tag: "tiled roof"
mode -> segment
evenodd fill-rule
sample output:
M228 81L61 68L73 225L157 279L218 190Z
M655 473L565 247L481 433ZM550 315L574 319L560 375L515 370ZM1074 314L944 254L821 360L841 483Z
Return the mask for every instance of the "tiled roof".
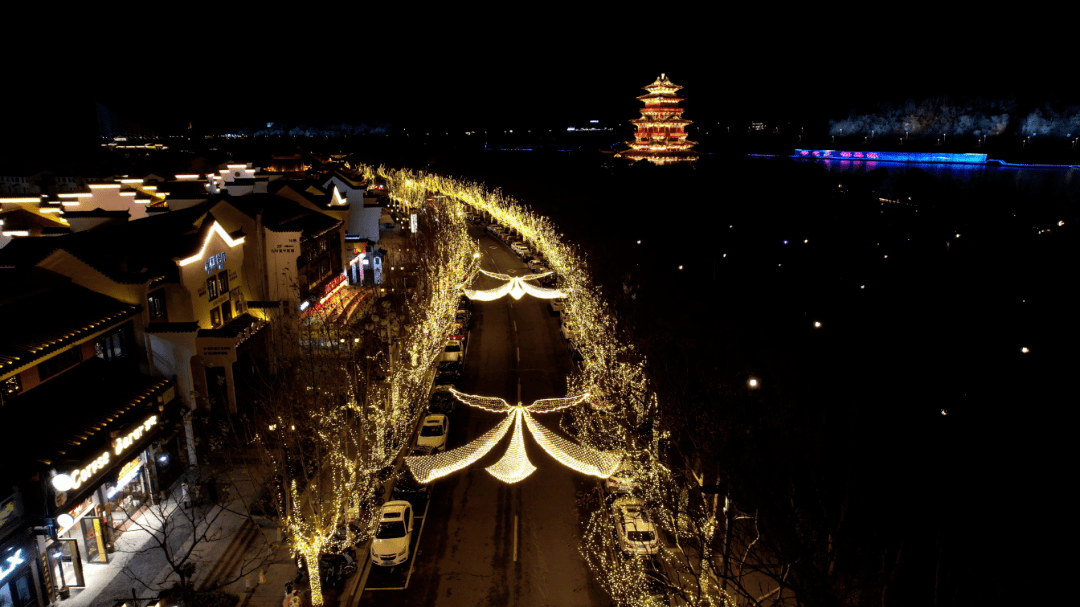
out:
M0 250L0 266L28 266L36 264L57 250L62 249L118 282L130 284L142 283L160 276L165 276L170 280L178 280L179 272L172 258L189 256L200 249L207 227L199 223L212 203L201 203L185 209L154 215L140 220L105 226L64 236L49 238L24 238L16 239Z
M93 334L119 325L142 310L140 306L122 302L71 283L66 278L35 268L29 269L0 269L0 284L3 294L0 300L0 315L12 321L6 324L0 344L0 375L22 368L55 352L63 350Z
M137 372L132 366L108 362L95 357L9 402L0 412L4 427L20 430L8 433L5 447L25 460L38 461L49 465L58 460L77 459L93 455L93 450L108 445L108 436L100 436L104 430L119 430L126 424L137 423L157 410L156 396L173 384L171 380L147 376Z

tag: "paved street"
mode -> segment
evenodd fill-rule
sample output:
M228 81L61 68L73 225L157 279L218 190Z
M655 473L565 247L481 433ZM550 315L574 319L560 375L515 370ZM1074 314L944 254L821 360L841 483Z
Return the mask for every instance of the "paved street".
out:
M483 470L501 457L509 443L509 435L484 458L467 469L436 481L416 551L407 563L393 569L373 567L358 605L491 606L605 606L610 601L595 583L577 548L581 532L575 507L578 492L594 489L596 481L562 466L542 450L526 433L526 449L537 471L519 484L506 485ZM500 397L513 404L520 400L527 404L536 399L563 396L571 363L556 317L550 313L547 301L528 297L515 301L508 297L490 302L475 302L462 388L466 393ZM502 416L459 404L452 416L448 448L458 447L493 427ZM471 229L481 243L483 269L516 275L530 272L510 249L476 227ZM558 413L536 416L547 427L558 431ZM487 288L487 283L477 282L477 288Z

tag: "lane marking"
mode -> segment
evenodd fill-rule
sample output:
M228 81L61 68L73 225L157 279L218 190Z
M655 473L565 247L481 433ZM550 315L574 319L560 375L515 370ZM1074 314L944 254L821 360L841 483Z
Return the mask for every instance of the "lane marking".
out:
M514 527L513 550L513 561L516 562L518 561L518 515L515 515L514 520Z
M515 347L516 353L516 362L519 363L520 363L520 349L518 346L516 349Z
M513 320L513 329L516 333L517 331L516 320Z

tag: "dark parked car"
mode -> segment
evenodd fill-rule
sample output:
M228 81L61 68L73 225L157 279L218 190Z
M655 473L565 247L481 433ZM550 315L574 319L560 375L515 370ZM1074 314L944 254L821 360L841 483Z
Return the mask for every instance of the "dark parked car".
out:
M456 406L456 400L449 391L449 386L438 385L431 397L428 409L430 413L449 414L453 412Z
M429 485L420 484L411 473L406 465L396 480L392 492L392 500L418 500L427 499L429 495ZM430 455L434 452L433 448L424 446L415 446L409 454L411 456L425 456Z
M448 385L452 385L457 387L461 379L463 370L461 361L444 361L439 364L435 382L439 386Z

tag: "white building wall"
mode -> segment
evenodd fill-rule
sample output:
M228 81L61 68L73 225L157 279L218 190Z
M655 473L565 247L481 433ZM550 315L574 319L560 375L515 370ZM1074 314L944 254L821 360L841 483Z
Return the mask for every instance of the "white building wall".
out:
M295 310L299 302L297 259L300 253L300 244L301 232L274 232L265 230L267 282L268 292L267 296L269 301L289 301L291 310Z
M234 318L237 314L235 298L231 295L238 290L243 296L245 302L253 299L242 279L242 270L244 257L242 242L234 243L231 247L223 238L217 229L225 230L219 224L217 228L212 229L207 236L201 255L185 265L181 265L182 260L177 260L180 272L181 282L191 297L192 320L198 323L201 328L213 328L210 315L212 309L231 299L233 300ZM207 280L212 276L217 276L223 269L228 271L229 283L229 292L219 293L213 300L209 299ZM221 254L225 254L221 264L213 268L208 272L206 268L206 260Z
M148 353L152 367L161 377L175 377L178 394L182 401L190 408L194 408L195 403L193 395L195 389L191 371L191 359L196 353L196 332L190 333L148 333L147 345Z

